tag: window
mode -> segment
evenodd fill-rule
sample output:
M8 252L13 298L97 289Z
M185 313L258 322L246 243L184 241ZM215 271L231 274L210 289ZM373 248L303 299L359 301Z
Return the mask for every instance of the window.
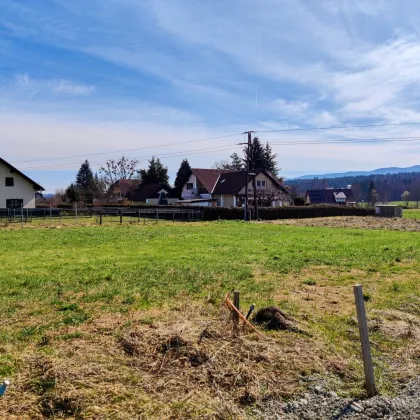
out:
M266 181L259 181L257 180L256 182L257 188L265 188L266 186Z
M6 206L8 209L12 209L21 208L23 207L23 200L21 199L7 199L6 202Z
M193 187L193 183L190 183L190 182L186 184L186 189L189 190L193 190L194 186Z
M6 177L5 180L5 186L8 187L13 187L14 185L14 178L12 177Z

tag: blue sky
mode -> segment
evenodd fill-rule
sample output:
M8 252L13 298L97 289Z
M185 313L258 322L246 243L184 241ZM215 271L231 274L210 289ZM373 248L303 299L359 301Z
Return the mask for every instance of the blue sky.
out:
M120 156L115 150L136 149L125 154L140 158L140 167L147 166L147 156L178 152L175 156L161 156L173 177L184 155L196 167L210 167L216 159L223 159L239 149L240 136L162 147L155 146L254 130L348 125L420 122L420 2L413 0L258 0L217 0L211 1L165 0L0 0L0 132L1 156L27 173L51 192L72 182L82 157L52 160L57 157L85 155L97 170L108 157ZM347 144L298 145L299 141L314 140L420 136L420 124L339 130L259 133L260 140L274 142L289 141L296 144L274 146L284 176L420 164L419 143Z

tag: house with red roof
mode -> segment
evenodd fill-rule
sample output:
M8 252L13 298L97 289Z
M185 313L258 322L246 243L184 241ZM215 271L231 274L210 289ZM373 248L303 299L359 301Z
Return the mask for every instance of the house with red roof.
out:
M257 199L261 205L268 206L281 206L288 191L282 183L270 173L264 170L259 170L254 173L247 176L245 171L235 170L203 169L193 168L189 178L182 188L182 199L178 204L187 205L214 206L233 207L243 207L247 190L249 201L252 204L254 197L254 190L253 185L255 177L255 182Z

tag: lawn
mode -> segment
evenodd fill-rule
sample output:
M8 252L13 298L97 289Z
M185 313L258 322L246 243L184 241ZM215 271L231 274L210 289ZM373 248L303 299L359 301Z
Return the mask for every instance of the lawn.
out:
M240 403L242 394L252 393L257 403L271 397L281 398L303 389L302 376L313 374L325 377L345 394L362 394L362 371L352 291L353 283L363 283L370 325L378 387L383 393L393 393L397 382L419 373L419 347L420 291L418 277L420 265L420 235L414 232L257 224L239 222L175 223L49 228L43 227L0 229L0 302L3 316L0 322L0 377L11 377L12 385L6 398L0 400L0 415L34 418L68 413L85 417L103 416L107 418L217 416L222 407L234 416L251 415L248 407ZM225 294L234 289L240 290L243 311L255 302L257 308L274 304L293 317L312 337L286 332L264 333L263 339L248 333L233 341L227 311L222 305ZM175 333L185 338L206 363L185 367L185 360L173 353L162 356L155 346ZM199 333L212 329L203 345L196 343ZM262 357L258 363L248 361L255 350ZM222 380L218 369L234 374ZM223 383L230 384L223 393Z

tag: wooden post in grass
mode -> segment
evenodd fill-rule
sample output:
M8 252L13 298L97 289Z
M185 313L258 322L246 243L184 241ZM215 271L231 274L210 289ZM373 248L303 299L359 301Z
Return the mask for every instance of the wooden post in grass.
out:
M77 202L75 205L75 211L76 225L78 224L78 215Z
M23 228L24 221L24 217L23 212L24 214L23 205L22 203L21 210L21 224Z
M102 208L100 211L99 220L99 224L102 225Z
M374 374L371 353L371 349L369 340L368 329L362 286L359 284L353 287L354 291L356 307L358 322L360 338L362 350L363 363L364 367L365 381L367 392L369 397L372 397L376 395L376 390L374 378Z
M120 209L120 223L121 225L123 221L122 210L123 209Z
M234 291L233 296L233 302L234 306L238 309L239 312L240 308L240 292L238 291ZM233 314L233 316L234 328L237 329L239 322L239 317L238 313L234 311Z
M141 221L140 210L139 208L137 212L138 214L138 223L142 222Z
M52 209L50 204L50 225L52 225Z
M173 224L175 221L175 212L173 209L172 214Z

